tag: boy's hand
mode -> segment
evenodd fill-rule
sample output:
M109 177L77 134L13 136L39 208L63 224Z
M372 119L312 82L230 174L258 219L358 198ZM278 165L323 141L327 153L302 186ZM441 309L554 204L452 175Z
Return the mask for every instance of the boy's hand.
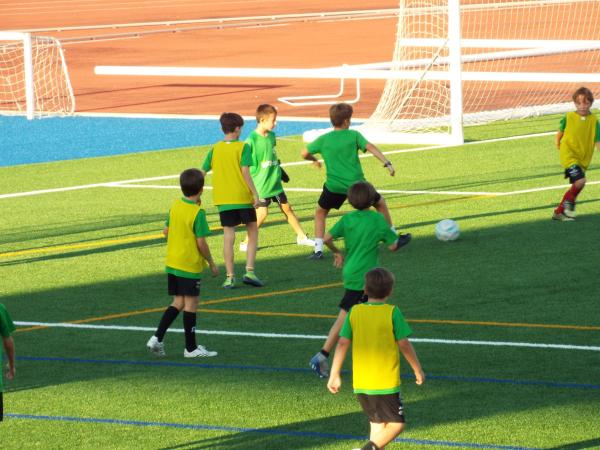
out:
M344 261L344 257L341 253L337 252L339 253L334 253L334 259L333 263L334 267L338 268L342 268L343 266Z
M253 198L253 207L256 209L260 207L259 197L255 196Z
M210 262L212 263L209 263L209 268L210 266L211 273L213 277L217 277L219 275L219 271L218 268L214 262Z
M415 372L415 377L416 381L414 382L418 385L422 385L424 383L425 379L425 375L423 371L421 370L417 372Z
M391 162L392 161L386 161L384 165L384 166L389 172L391 176L394 176L395 174L395 170Z
M341 378L339 374L337 375L331 374L329 379L327 385L328 390L333 394L334 394L338 393L342 383Z
M312 165L319 169L321 169L322 165L322 163L318 160L314 160L312 163Z

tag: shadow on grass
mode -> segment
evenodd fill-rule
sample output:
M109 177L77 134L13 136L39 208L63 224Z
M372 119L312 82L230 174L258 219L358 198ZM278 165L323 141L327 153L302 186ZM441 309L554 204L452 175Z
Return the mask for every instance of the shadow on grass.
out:
M437 242L433 237L418 238L397 254L381 250L381 263L397 274L398 286L392 302L399 302L406 317L452 318L540 323L597 324L597 250L588 240L597 233L600 214L589 214L574 223L565 224L546 221L519 223L466 233L460 241L450 244ZM221 384L220 396L211 398L226 411L241 400L236 392L259 390L274 415L290 401L280 391L291 382L301 391L317 380L296 383L312 373L289 374L233 366L258 365L270 368L307 368L307 360L320 346L320 340L272 339L249 337L211 337L208 344L219 343L219 363L232 367L198 368L143 366L135 362L151 360L144 346L149 332L63 329L55 328L14 334L19 356L123 360L128 363L118 365L57 361L22 361L17 380L6 387L8 393L49 386L123 377L165 381L193 373L199 392L212 383ZM150 315L135 315L130 318L99 320L94 323L155 326L168 301L163 273L97 282L90 267L89 284L34 291L27 284L21 293L1 297L16 321L60 322L81 321L148 308L157 310ZM529 411L594 401L584 390L430 380L435 395L408 385L405 395L411 430L447 423L459 423ZM590 366L594 355L543 350L511 350L469 346L434 347L420 344L418 350L426 371L451 375L586 382L595 377L599 369ZM235 308L250 311L334 314L343 288L305 292L290 299L289 293L275 295L263 301L251 299L257 293L295 289L340 281L341 273L332 267L330 254L325 261L307 262L301 249L290 252L263 252L259 268L269 284L263 289L242 288L228 293L219 288L222 279L204 278L202 298L221 299L247 296L248 301L235 300ZM199 328L281 333L299 331L308 334L325 334L332 319L289 318L238 316L210 316L199 314ZM290 448L288 436L244 432L222 438L185 443L190 448L243 448L249 440L260 449L266 439L273 448ZM299 430L345 432L352 428L335 417L297 423ZM556 286L567 270L577 288L566 297ZM490 340L511 340L506 329L489 330ZM558 447L566 450L595 445L595 438L569 447ZM348 415L367 432L359 412ZM540 335L540 340L557 341L561 335ZM473 214L460 220L484 217L492 214ZM294 424L266 430L296 429ZM415 337L422 337L417 324L413 327ZM311 403L323 400L311 393ZM329 396L321 383L320 396ZM230 302L215 307L231 308ZM498 214L524 212L516 209ZM171 359L183 360L179 353ZM6 282L19 284L18 278ZM181 343L183 336L174 336Z
M240 432L236 432L223 436L196 440L173 446L164 447L159 450L222 449L283 449L294 450L317 446L320 442L338 439L350 440L355 439L356 445L364 443L359 440L363 434L366 438L368 426L366 417L360 412L332 416L327 416L320 419L297 422L275 427L258 428ZM334 430L354 430L354 432L340 433L331 432Z
M600 438L591 439L587 440L559 446L546 449L549 450L582 450L587 449L600 448Z

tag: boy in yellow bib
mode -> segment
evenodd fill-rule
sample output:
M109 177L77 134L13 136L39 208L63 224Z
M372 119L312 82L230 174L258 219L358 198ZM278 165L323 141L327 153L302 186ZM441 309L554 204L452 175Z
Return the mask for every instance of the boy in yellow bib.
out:
M400 393L400 359L398 349L404 355L414 372L417 385L421 385L425 379L418 357L408 338L412 332L399 309L395 306L385 303L392 293L394 282L394 274L383 268L375 268L366 273L365 280L365 291L368 296L368 302L355 305L350 311L341 330L327 387L332 394L338 393L342 383L340 374L347 351L352 342L353 378L354 389L363 410L370 422L370 440L360 450L377 450L382 449L403 431L405 421Z
M168 279L168 293L173 296L173 302L164 312L156 332L147 343L149 350L159 356L165 356L163 340L167 330L182 310L185 341L184 357L188 358L217 356L217 352L210 351L201 345L196 345L195 333L197 308L199 300L201 272L209 265L213 276L218 276L218 271L205 238L210 234L205 212L200 206L200 198L204 183L204 175L197 169L188 169L180 174L180 186L184 196L172 204L163 232L167 240L166 270Z
M564 195L559 205L554 211L553 220L568 221L573 221L575 217L575 206L577 197L586 184L585 172L590 164L595 144L600 150L600 124L590 110L594 101L592 92L587 88L581 87L573 94L572 98L575 104L576 111L567 113L561 120L558 132L556 136L556 145L559 151L560 162L565 170L565 178L569 178L571 186Z
M225 266L227 271L226 278L222 286L226 289L235 288L234 261L235 227L241 224L246 226L248 241L247 245L246 272L242 279L243 283L261 288L265 284L254 274L254 266L258 242L258 234L257 217L255 208L259 206L259 197L251 176L252 156L250 147L239 139L244 122L243 118L237 113L223 113L220 118L221 127L224 134L224 139L216 143L208 153L203 164L202 169L205 174L212 169L213 201L218 210L223 231L224 242L223 246Z

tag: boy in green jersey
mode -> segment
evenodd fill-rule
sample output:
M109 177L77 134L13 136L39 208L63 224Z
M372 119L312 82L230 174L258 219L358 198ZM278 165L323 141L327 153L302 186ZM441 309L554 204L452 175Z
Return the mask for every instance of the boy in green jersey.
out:
M253 286L260 287L265 284L254 274L255 257L258 244L258 232L256 210L259 198L250 173L252 158L250 147L239 139L244 122L243 118L239 114L233 113L223 113L220 118L221 127L224 134L224 139L216 143L208 153L202 167L204 174L212 170L213 202L218 209L223 232L224 241L223 246L224 258L227 274L222 287L226 289L235 288L234 259L235 227L241 224L245 225L248 237L248 245L246 259L246 271L242 279L243 283Z
M356 182L365 180L357 151L368 151L381 161L392 177L395 175L395 169L376 146L368 142L359 131L349 129L353 110L351 105L342 103L330 106L330 119L334 130L319 137L307 146L302 152L302 158L312 161L314 165L320 168L321 164L313 154L321 154L326 166L326 180L315 213L315 247L310 259L323 259L323 241L326 223L326 218L329 213L330 209L339 209L346 200L349 187ZM385 201L377 192L372 206L385 217L389 226L395 232L390 214ZM404 244L408 243L410 235L399 235Z
M334 265L338 268L343 268L343 282L345 293L339 305L340 310L337 318L330 330L327 338L321 350L311 358L310 365L321 378L329 377L329 370L328 357L338 339L340 330L350 309L356 304L366 301L366 296L364 292L364 278L366 273L378 265L378 259L379 243L384 242L391 251L395 251L403 245L403 240L392 231L382 215L370 209L377 192L370 183L363 181L352 185L348 192L348 199L350 203L356 210L346 214L337 222L325 237L325 245L334 253ZM346 252L346 259L334 244L333 239L344 237Z
M298 245L314 246L314 241L309 239L299 223L298 219L292 209L282 185L282 179L283 171L276 153L276 137L273 131L276 124L277 114L276 108L269 104L262 104L257 107L256 114L257 128L249 134L245 142L251 147L253 165L249 170L259 195L259 206L257 210L257 228L261 226L268 214L268 207L272 202L276 202L292 228L296 234L296 241ZM247 238L240 243L240 251L247 251Z
M352 366L354 391L364 412L370 423L370 440L360 450L381 450L404 430L405 420L402 402L400 395L400 364L399 349L414 371L417 386L422 384L426 379L415 351L408 337L412 332L397 306L386 303L392 292L394 283L394 275L384 268L374 268L365 275L365 291L368 296L368 301L353 307L347 317L340 332L340 338L337 346L327 387L332 394L338 393L342 383L340 374L348 349L352 343Z
M0 303L0 335L2 339L3 348L8 360L8 365L6 375L8 380L12 380L15 375L15 354L14 341L11 335L15 330L15 327L9 314L4 305ZM1 351L0 353L0 421L3 421L3 373L4 371L2 366L3 356Z
M564 177L569 179L571 186L564 195L560 203L553 213L553 220L568 221L573 221L575 217L575 205L577 197L586 184L585 172L590 164L594 149L594 143L600 150L600 123L590 110L594 100L592 92L588 88L580 87L572 96L577 111L567 113L560 121L559 130L556 136L556 145L559 151L560 162L564 169Z
M217 356L217 352L207 350L204 346L196 344L195 331L200 290L201 273L208 265L213 276L218 276L218 271L205 238L210 234L205 212L200 206L200 198L204 184L204 176L199 169L187 169L180 174L180 185L183 196L172 204L163 232L167 240L166 270L168 281L168 293L173 296L173 301L163 314L156 332L147 343L149 350L159 356L164 356L164 337L167 330L183 309L183 319L185 343L184 357L188 358Z

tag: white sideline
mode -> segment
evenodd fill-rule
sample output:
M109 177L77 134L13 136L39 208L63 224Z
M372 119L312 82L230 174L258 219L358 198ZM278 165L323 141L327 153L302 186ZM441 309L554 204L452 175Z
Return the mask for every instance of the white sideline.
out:
M487 346L510 347L533 348L589 351L600 352L600 346L586 346L562 344L552 344L521 342L493 341L459 340L449 339L411 338L411 342L430 344L465 345ZM97 330L134 331L154 332L157 328L153 327L103 325L60 323L51 323L37 322L19 321L14 324L20 326L38 326L54 328L88 329ZM213 335L255 337L262 338L283 338L292 339L323 340L328 336L322 335L288 334L272 333L259 333L235 331L211 330L196 330L200 334ZM170 332L174 332L183 333L184 329L169 329Z
M138 179L125 180L66 187L39 190L31 191L0 194L0 200L4 199L70 191L92 188L105 187L128 187L124 185L142 182L169 179L175 179L180 175L169 175L163 176ZM386 155L436 150L451 148L456 148L462 146L472 146L487 143L500 142L510 140L518 140L553 135L554 131L547 133L539 133L514 137L501 138L471 142L459 145L433 146L394 150L381 152ZM310 161L296 161L282 164L283 167L312 164ZM359 158L363 158L374 157L370 153L359 155ZM417 191L407 191L415 194L420 193ZM487 194L472 194L466 194L467 195L488 195ZM589 182L586 184L596 184L596 182ZM289 188L285 190L291 191L295 188ZM426 193L433 193L429 191L422 191ZM498 193L493 193L492 195L498 195ZM464 195L466 193L462 193L458 195ZM551 189L556 189L559 187L555 187ZM541 188L543 190L550 188ZM449 195L457 195L455 194L446 194ZM506 193L502 195L510 195Z

